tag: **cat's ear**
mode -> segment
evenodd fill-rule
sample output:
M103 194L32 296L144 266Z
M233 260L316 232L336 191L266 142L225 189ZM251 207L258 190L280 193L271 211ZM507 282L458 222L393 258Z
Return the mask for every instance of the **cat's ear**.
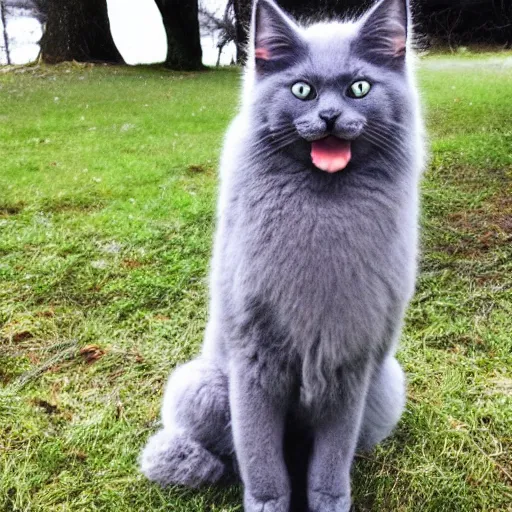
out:
M373 62L385 64L394 67L402 67L405 61L409 13L408 0L381 0L363 17L358 40L360 47L366 58Z
M302 55L305 50L304 44L301 38L298 25L271 0L256 0L253 10L251 31L252 35L251 39L254 46L254 57L257 71L263 72L282 69L292 64Z

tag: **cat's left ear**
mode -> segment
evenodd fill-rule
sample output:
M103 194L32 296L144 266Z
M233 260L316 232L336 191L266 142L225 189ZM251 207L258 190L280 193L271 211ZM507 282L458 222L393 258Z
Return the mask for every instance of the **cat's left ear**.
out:
M358 40L360 46L366 58L375 63L388 65L392 67L402 67L405 61L408 31L409 15L408 0L380 0L363 18Z
M251 39L254 46L254 54L256 69L260 72L264 72L282 69L294 63L302 54L305 50L304 44L299 33L300 29L293 19L284 12L271 0L256 0L253 9L251 29Z

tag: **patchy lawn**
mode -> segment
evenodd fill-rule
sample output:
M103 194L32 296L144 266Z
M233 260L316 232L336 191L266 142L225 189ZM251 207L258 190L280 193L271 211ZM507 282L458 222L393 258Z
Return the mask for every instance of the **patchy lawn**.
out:
M206 277L212 237L217 161L223 133L235 110L239 85L237 70L212 71L199 74L171 73L160 69L65 65L54 68L36 67L0 74L0 510L233 512L242 510L240 489L192 491L157 488L137 473L136 458L146 439L156 428L163 384L171 368L198 352L206 317ZM431 137L432 160L423 184L423 255L416 296L408 315L400 356L409 377L409 405L395 436L370 455L360 456L354 470L354 497L358 511L510 511L512 476L512 71L505 54L468 59L461 66L445 55L422 60L420 78Z

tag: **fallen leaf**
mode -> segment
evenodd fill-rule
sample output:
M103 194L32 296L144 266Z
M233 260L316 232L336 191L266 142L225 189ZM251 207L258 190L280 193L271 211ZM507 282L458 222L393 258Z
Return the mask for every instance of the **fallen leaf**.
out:
M103 349L97 345L92 344L84 347L80 350L80 354L85 360L89 364L100 359L105 353Z
M12 341L15 342L20 342L33 337L33 334L29 331L25 330L23 331L17 332L12 335Z

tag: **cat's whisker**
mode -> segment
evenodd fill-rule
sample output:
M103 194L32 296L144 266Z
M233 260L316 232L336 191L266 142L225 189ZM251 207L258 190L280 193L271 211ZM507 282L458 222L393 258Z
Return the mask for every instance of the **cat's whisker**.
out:
M289 135L296 130L289 128L287 129L270 131L263 136L255 139L253 143L254 146L267 142L267 141L271 143L273 141L280 139L281 137Z
M384 132L391 137L398 139L402 137L407 131L407 127L401 123L393 121L387 121L384 123L379 124L375 122L370 122L367 126L367 128L380 132Z
M392 149L400 152L398 147L394 144L394 142L389 139L382 134L373 129L368 126L363 135L367 138L372 138L372 140L379 140L379 146L383 149L391 150Z
M368 134L373 136L375 138L380 141L382 147L389 151L393 151L393 154L396 155L405 156L405 153L399 143L388 137L384 134L372 130L368 130Z
M295 137L284 140L279 144L279 145L275 147L271 153L269 153L269 157L270 156L280 151L286 147L290 145L297 140Z
M255 161L262 156L267 159L297 140L297 135L294 127L288 127L279 132L275 131L271 132L254 142L253 147L258 148L251 156L251 160ZM271 146L270 152L268 145Z
M276 137L269 142L272 144L279 144L282 140L287 139L293 136L294 139L295 137L295 130L293 130L293 131L280 134L276 136L274 136Z
M398 133L390 127L383 125L368 124L367 130L382 137L388 142L402 149L402 146L399 141L403 137L404 133Z
M406 156L403 150L393 141L388 139L384 136L372 130L367 128L364 135L369 141L379 148L389 157L393 157L399 160L405 160Z
M257 138L256 144L261 143L268 140L269 141L280 138L282 136L290 134L295 132L296 131L295 127L291 126L285 126L281 129L274 130L270 130L267 134L262 137L258 139Z
M280 142L278 146L277 144L268 154L265 154L265 158L267 159L273 156L296 141L296 139L294 138L290 138Z
M381 124L377 124L376 122L371 122L370 125L379 128L385 128L391 130L392 126L397 128L401 130L407 130L408 126L403 123L389 119L385 119L387 120L385 122Z
M277 136L268 141L261 139L255 142L253 146L256 150L255 154L259 154L262 151L268 151L268 145L273 146L279 145L283 141L287 140L293 135L290 133L284 133Z
M389 152L389 150L385 148L381 142L373 137L372 135L367 132L363 135L363 138L369 142L374 146L380 150L382 151L382 152L386 157Z
M371 130L384 134L397 142L403 139L407 132L407 131L403 125L398 124L389 126L389 123L380 125L371 122L368 126Z
M265 153L277 146L278 146L283 142L288 140L293 134L284 134L277 138L270 141L258 141L253 144L253 152L251 155L251 159L255 160L254 159Z
M390 150L393 150L395 155L400 156L402 159L406 157L406 154L402 145L397 141L391 138L387 134L374 130L370 130L370 133L379 140L381 141L384 146Z
M371 138L374 136L369 136L368 139L371 142L377 147L381 149L382 154L385 158L391 162L395 161L398 162L404 162L406 158L404 154L399 152L399 150L391 148L380 140L375 138Z
M262 157L266 160L273 156L277 153L297 140L298 139L291 134L287 134L289 135L281 137L269 151L269 148L265 146L261 147L262 148L251 156L251 160L256 160Z

